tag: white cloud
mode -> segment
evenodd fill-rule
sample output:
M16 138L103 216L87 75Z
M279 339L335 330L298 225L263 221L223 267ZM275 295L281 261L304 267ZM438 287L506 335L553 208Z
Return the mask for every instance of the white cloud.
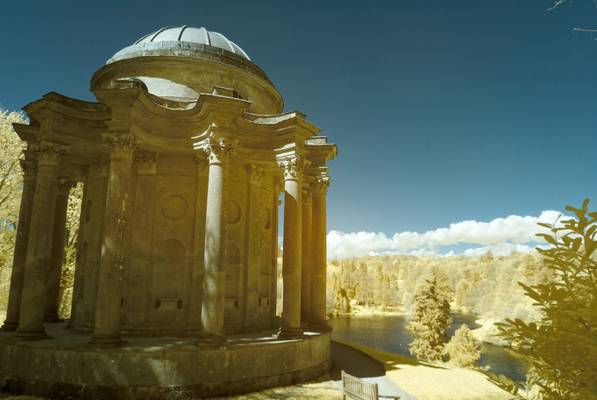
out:
M507 256L513 252L517 252L526 253L533 251L536 246L531 246L524 244L503 243L495 245L489 246L485 246L467 249L462 252L462 255L469 257L477 257L482 255L490 251L493 255L500 256Z
M490 250L497 255L505 255L514 251L529 252L536 246L532 244L544 242L536 234L545 230L537 225L538 222L555 223L562 214L557 211L550 210L542 212L539 216L521 216L513 215L484 222L470 220L453 223L446 227L440 228L422 233L408 231L396 233L390 238L383 233L368 232L364 231L349 233L337 231L330 231L327 236L328 258L341 258L375 254L387 254L391 253L430 255L438 255L443 253L437 250L443 246L453 246L461 244L472 244L472 248L465 250L461 254L474 256ZM453 251L443 255L454 255Z

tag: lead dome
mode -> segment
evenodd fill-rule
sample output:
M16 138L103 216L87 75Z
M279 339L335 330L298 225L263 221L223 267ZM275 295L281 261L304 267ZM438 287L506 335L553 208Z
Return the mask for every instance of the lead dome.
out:
M242 48L222 34L202 27L193 27L184 25L177 27L164 27L143 36L128 46L116 52L93 76L91 84L92 90L107 88L113 86L116 81L131 80L142 82L150 94L168 100L191 103L196 102L201 93L214 93L220 88L230 89L234 96L249 101L251 112L273 115L282 112L284 105L282 97L264 71L252 61Z
M116 53L107 63L111 63L120 59L128 58L128 56L139 51L166 51L170 50L175 51L179 49L194 49L198 51L205 50L201 47L206 46L224 50L240 56L250 61L250 59L246 52L236 44L227 38L221 33L210 31L203 27L198 28L184 25L179 27L165 27L157 30L142 37L129 46Z

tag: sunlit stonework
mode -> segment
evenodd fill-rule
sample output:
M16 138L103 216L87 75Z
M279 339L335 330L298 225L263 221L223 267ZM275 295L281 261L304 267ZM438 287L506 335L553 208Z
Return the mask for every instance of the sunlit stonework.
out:
M31 124L14 126L28 147L22 164L25 175L7 317L0 338L0 378L50 393L59 390L80 394L148 398L176 393L197 396L240 392L305 380L322 374L329 368L330 344L325 305L327 162L336 155L336 149L301 112L283 112L283 98L264 73L239 47L220 34L201 28L165 28L144 37L120 51L92 76L91 88L98 102L85 102L51 92L25 107ZM56 323L68 188L78 182L84 185L71 321ZM281 318L276 316L278 247L283 246L283 301ZM278 243L278 205L283 192L283 243ZM44 339L39 342L24 342L28 339Z

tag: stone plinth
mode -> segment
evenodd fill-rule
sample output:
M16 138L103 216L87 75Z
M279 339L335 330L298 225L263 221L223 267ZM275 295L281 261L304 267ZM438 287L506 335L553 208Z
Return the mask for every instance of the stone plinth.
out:
M9 333L0 333L0 388L15 393L25 393L53 398L70 396L86 399L178 399L246 393L271 387L295 384L318 377L330 369L330 333L307 332L300 339L286 340L276 340L272 331L248 336L231 336L227 346L196 345L190 338L156 338L126 337L127 345L114 348L99 347L89 344L89 335L77 334L65 329L62 323L48 325L48 332L54 339L48 340L18 342Z

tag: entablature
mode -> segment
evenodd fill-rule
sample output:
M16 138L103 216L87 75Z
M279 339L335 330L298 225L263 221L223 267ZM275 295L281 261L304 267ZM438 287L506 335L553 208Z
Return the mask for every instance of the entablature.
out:
M336 155L335 145L327 143L325 137L317 136L319 128L307 120L304 114L296 111L273 115L265 115L249 112L250 102L241 98L229 96L225 88L213 93L202 93L191 108L190 103L164 99L149 94L143 82L136 80L113 81L110 87L96 90L96 95L100 103L88 102L74 99L52 92L25 107L31 121L29 125L15 123L15 129L23 141L36 143L43 139L60 144L67 144L69 149L65 159L70 165L87 165L98 158L110 154L110 148L102 137L107 133L119 134L133 134L140 150L165 155L193 155L200 143L216 136L229 138L235 142L237 149L233 164L255 164L273 174L279 173L279 159L298 156L308 159L312 169L324 164Z

